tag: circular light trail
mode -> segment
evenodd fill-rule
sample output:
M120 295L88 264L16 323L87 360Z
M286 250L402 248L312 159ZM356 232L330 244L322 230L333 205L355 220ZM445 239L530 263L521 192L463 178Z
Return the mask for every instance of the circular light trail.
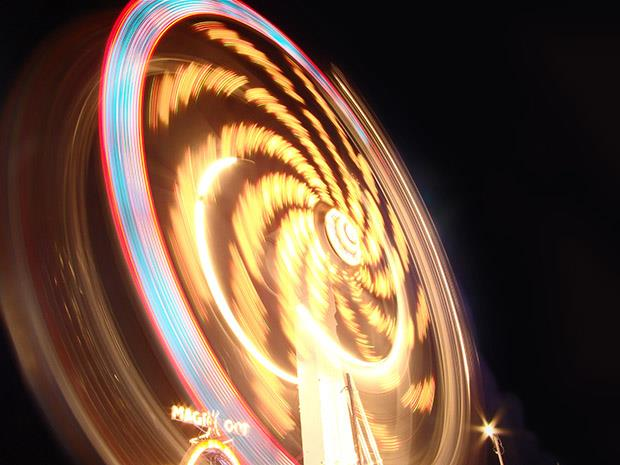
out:
M243 425L247 435L223 427L221 442L201 443L187 459L198 463L212 452L233 449L240 463L255 465L295 465L304 452L302 432L312 431L302 413L321 411L321 425L354 424L385 465L469 464L470 416L475 407L470 372L477 365L455 283L432 221L394 148L337 71L327 78L288 38L253 10L235 0L136 0L125 8L110 33L101 70L99 56L110 25L93 24L61 42L41 59L46 63L22 80L23 106L13 110L18 131L9 136L4 190L3 271L2 309L29 379L49 412L70 410L75 423L55 423L68 432L66 442L85 436L106 464L177 463L187 446L186 430L170 422L163 399L223 418L230 425ZM339 410L345 392L356 393L355 408ZM407 91L396 69L378 71ZM323 391L304 381L320 379L337 381ZM332 445L353 435L331 435ZM85 46L75 47L75 37L85 37ZM40 198L40 189L58 194ZM98 188L103 173L105 193ZM100 152L100 166L91 159Z
M329 242L336 253L344 262L351 266L359 265L361 261L361 253L359 235L358 229L348 217L337 209L331 208L325 216L325 228Z
M454 306L449 285L436 279L446 279L442 263L433 256L435 239L395 159L364 112L347 93L346 100L325 76L279 31L252 10L235 1L165 0L142 0L128 5L111 34L103 65L100 99L100 133L106 186L118 236L143 303L169 357L194 403L224 411L236 418L249 418L253 439L241 438L236 445L241 457L253 464L295 462L252 412L224 370L195 317L172 259L157 215L145 161L143 109L145 78L150 58L162 37L180 21L203 16L237 21L277 46L298 73L296 78L318 86L313 95L347 149L347 161L340 156L322 122L306 108L304 98L292 92L288 95L302 103L303 123L263 87L248 85L249 79L237 78L229 95L242 95L246 103L261 108L296 137L299 145L277 155L304 180L278 173L250 185L265 203L280 208L285 199L290 199L287 227L280 230L275 253L279 258L275 293L287 342L292 345L298 319L307 333L366 388L384 393L401 385L409 370L412 347L427 343L431 330L438 336L441 386L446 407L459 412L451 417L444 414L441 447L444 457L460 440L469 394L462 377L468 378L467 356ZM245 310L222 283L219 275L225 271L212 250L220 244L210 244L206 211L211 188L221 172L237 163L230 157L251 158L252 154L237 155L230 145L201 176L193 209L196 244L202 271L218 310L242 347L268 372L291 384L298 382L295 372L272 358L237 313ZM248 42L211 20L195 26L213 40L220 40L265 69L279 86L289 78ZM398 398L401 406L415 412L431 412L435 397L435 375L431 373L411 384ZM252 209L231 219L240 261L246 265L253 283L266 279L251 269L253 239L241 240L240 231L252 231L259 223L250 224ZM326 259L318 237L307 219L318 205L326 205L323 234L337 259L350 268L338 272L338 264ZM308 260L307 289L294 285L285 290L280 278L297 268L293 260ZM335 304L338 330L355 335L352 344L343 347L338 336L326 331L323 319ZM237 125L221 129L224 137L263 137L255 126ZM424 289L411 291L409 283L412 250ZM306 128L316 132L327 155L317 148ZM211 70L187 67L191 71L208 81ZM442 309L432 322L426 302L426 292L432 308ZM365 334L365 327L376 327L379 336ZM259 293L259 287L245 283L248 291ZM268 151L279 145L274 140L263 147ZM244 191L242 198L251 203L252 195ZM459 371L450 374L449 367L457 366ZM454 339L461 342L460 349L453 345ZM418 309L409 308L414 300Z

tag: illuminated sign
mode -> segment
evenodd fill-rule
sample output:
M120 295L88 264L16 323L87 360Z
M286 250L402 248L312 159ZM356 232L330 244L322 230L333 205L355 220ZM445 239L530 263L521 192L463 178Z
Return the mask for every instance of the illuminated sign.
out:
M171 407L171 412L170 416L172 420L190 424L195 426L203 431L202 437L217 437L221 436L220 421L220 412L212 410L199 411L192 408L179 405L175 405ZM249 432L250 427L248 423L229 419L224 419L221 423L223 429L228 435L247 436Z

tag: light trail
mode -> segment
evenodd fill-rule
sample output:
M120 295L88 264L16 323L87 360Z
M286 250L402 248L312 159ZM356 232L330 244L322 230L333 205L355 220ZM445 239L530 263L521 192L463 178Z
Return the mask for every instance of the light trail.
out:
M89 42L91 34L76 48L74 36L43 59L64 56L68 44L80 52L23 80L27 105L9 152L11 170L5 186L10 212L6 214L3 268L9 271L1 305L32 384L51 412L64 402L76 424L56 423L75 435L83 433L107 465L177 463L187 446L184 431L166 417L168 399L197 411L218 411L230 422L220 433L231 438L239 463L257 465L294 465L302 453L297 364L306 348L338 367L331 372L336 382L345 370L359 393L358 409L367 412L355 427L376 440L376 455L364 443L362 455L381 457L386 465L458 465L470 455L470 411L473 404L476 360L455 283L435 228L402 161L366 108L340 76L327 77L276 28L244 4L226 0L141 0L132 2L119 17L109 37L101 70L75 71L99 65L102 45ZM106 195L97 189L99 172L90 163L99 142ZM329 422L336 403L309 404ZM243 425L247 434L234 434L235 425ZM53 395L39 384L53 383ZM39 191L57 193L40 198Z

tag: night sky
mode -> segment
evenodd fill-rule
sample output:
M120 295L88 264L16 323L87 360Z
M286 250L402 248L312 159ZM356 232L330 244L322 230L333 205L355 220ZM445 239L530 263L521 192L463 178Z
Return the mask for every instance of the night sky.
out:
M522 421L540 449L556 457L560 464L613 464L620 451L618 433L620 379L618 363L619 262L620 200L620 14L586 7L555 10L506 4L502 7L427 7L415 2L377 2L371 7L355 1L257 1L249 4L283 30L323 68L334 62L367 100L406 161L444 243L474 327L479 352L504 399L521 408ZM58 444L21 379L4 326L0 330L2 423L0 465L71 464L70 458ZM88 12L123 6L121 1L32 1L2 5L4 25L0 35L2 52L1 95L3 100L21 65L38 42L57 27Z

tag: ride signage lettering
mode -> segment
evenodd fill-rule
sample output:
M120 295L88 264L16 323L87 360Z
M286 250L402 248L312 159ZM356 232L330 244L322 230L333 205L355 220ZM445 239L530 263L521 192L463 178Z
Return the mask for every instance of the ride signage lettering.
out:
M200 436L211 437L220 437L222 434L220 427L220 412L213 410L198 411L190 407L179 405L172 405L170 416L171 420L193 425L198 428L204 433ZM221 423L223 429L228 435L247 436L249 432L250 427L248 423L229 419L224 419Z

